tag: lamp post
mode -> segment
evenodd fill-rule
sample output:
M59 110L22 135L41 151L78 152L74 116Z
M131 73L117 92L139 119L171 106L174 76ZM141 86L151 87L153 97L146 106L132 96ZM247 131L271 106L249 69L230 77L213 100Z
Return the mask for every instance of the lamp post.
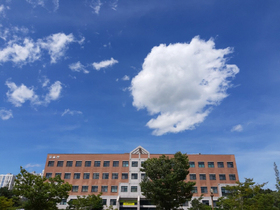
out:
M214 210L213 200L214 192L213 194L213 189L211 189L210 192L211 192L210 197L211 195L211 202L212 210Z

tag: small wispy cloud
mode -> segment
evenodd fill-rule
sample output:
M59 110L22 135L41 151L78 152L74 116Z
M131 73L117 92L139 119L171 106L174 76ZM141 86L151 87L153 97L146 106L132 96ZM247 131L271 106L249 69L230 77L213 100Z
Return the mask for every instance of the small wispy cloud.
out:
M74 116L72 115L77 115L84 114L80 111L73 110L67 109L65 109L65 110L62 114L61 116L63 116L67 114L71 115Z
M129 79L131 78L127 75L126 75L121 79L125 81L131 80Z
M78 62L70 64L69 67L72 71L77 72L82 72L86 74L90 73L89 72L84 65L81 64L79 60Z
M101 2L100 0L93 0L90 5L90 7L94 10L92 11L96 14L99 14L99 12L101 8L102 3Z
M92 64L93 66L96 70L100 70L102 68L106 68L115 64L119 62L113 58L109 59L111 60L106 60L99 62L100 63L95 62Z
M62 88L62 83L60 81L56 81L55 83L51 85L49 89L49 93L46 95L45 100L48 104L51 100L56 100L60 97Z
M11 118L13 118L12 110L8 110L4 108L0 108L0 118L3 120L7 120Z
M243 126L240 124L233 126L231 130L231 132L239 132L243 131Z
M33 164L29 163L23 167L25 168L25 169L39 167L41 167L41 164Z

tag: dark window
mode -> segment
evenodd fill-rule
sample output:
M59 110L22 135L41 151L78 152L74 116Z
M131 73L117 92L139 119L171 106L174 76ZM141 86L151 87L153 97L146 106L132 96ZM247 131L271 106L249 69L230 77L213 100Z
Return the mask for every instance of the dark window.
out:
M110 165L110 161L104 161L103 163L103 167L109 167Z
M131 192L137 192L137 186L131 186Z
M204 168L205 167L204 162L198 162L198 167L200 168Z
M109 173L103 173L102 175L102 179L109 179Z
M112 179L118 179L118 173L112 173Z
M217 162L218 166L218 168L224 168L224 163L222 162Z
M225 189L225 187L221 187L222 196L226 196L230 194L230 191Z
M81 167L82 165L82 161L76 161L76 165L74 166L78 167Z
M99 173L93 173L93 179L99 179Z
M199 177L200 175L200 180L206 180L206 174L200 174Z
M204 205L208 205L209 207L209 200L202 200L202 202Z
M118 189L118 186L111 186L111 192L117 193Z
M138 167L138 161L132 161L132 167Z
M82 192L88 192L88 186L82 186Z
M72 192L78 192L78 190L79 186L72 186Z
M66 167L72 167L73 163L73 161L67 161L66 163Z
M101 161L94 161L94 167L100 167L101 163Z
M196 174L190 174L190 180L196 180Z
M107 205L107 199L102 199L102 205Z
M55 176L57 176L61 177L61 173L55 173Z
M84 173L83 175L83 179L89 179L90 177L90 173Z
M67 205L67 199L62 199L60 203L60 205Z
M129 161L123 161L122 164L123 167L128 167L129 165Z
M201 193L207 193L207 187L201 187Z
M91 191L92 192L98 192L98 186L92 186Z
M141 173L141 180L144 180L145 176L146 176L145 173Z
M209 179L212 180L216 180L216 175L214 174L209 174Z
M229 168L233 168L234 166L233 167L233 162L227 162L227 167Z
M128 179L128 173L122 173L122 179Z
M190 168L194 168L195 166L195 162L189 162Z
M91 167L91 161L85 161L85 167Z
M141 168L143 165L144 161L141 161Z
M119 167L119 161L113 161L113 167Z
M57 161L57 167L63 167L63 165L64 161Z
M116 205L116 199L110 199L110 205L113 205L111 206Z
M216 193L217 195L218 191L217 187L211 187L211 189L215 195Z
M53 167L54 165L54 161L48 161L48 167Z
M52 177L52 173L46 173L46 178L51 178Z
M197 187L193 187L192 189L192 193L197 193Z
M70 179L71 177L71 173L65 173L64 175L64 179Z
M101 186L101 192L108 192L108 186Z
M80 179L80 173L74 173L74 179Z
M219 174L219 179L222 180L226 180L226 175L224 174Z
M126 186L121 186L121 192L127 192L128 191L128 187Z
M138 174L136 173L132 173L131 175L131 179L138 179Z
M235 174L229 174L229 179L232 180L236 180L236 178Z
M187 200L185 203L184 202L182 206L188 206L188 202Z
M214 162L208 162L208 168L214 168Z

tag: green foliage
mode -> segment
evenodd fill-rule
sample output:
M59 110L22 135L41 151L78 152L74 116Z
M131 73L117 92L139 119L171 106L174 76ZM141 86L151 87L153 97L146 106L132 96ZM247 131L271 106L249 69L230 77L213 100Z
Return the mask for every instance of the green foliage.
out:
M192 199L191 204L192 207L188 209L191 210L209 210L213 209L209 206L202 203L201 201L203 198L202 194L198 199L196 198Z
M40 209L45 210L53 210L57 209L56 205L63 199L67 199L69 194L68 194L71 189L71 185L69 183L65 183L61 179L59 175L54 178L50 178L48 179L44 177L43 178L39 176L31 174L21 167L21 171L16 177L14 189L15 194L22 196L27 199L23 206L25 210L36 210Z
M0 210L6 210L13 206L14 202L13 204L13 201L11 197L10 199L4 196L0 196Z
M116 208L114 209L112 205L110 205L109 207L105 206L107 207L103 210L119 210Z
M158 158L153 158L149 159L143 163L141 171L146 173L146 176L140 184L143 195L156 205L158 209L164 210L177 209L184 203L192 198L192 187L196 184L193 182L186 182L184 181L189 172L188 170L189 168L188 158L186 154L182 154L181 152L177 152L174 156L174 158L170 158L164 155L163 155Z
M99 195L95 195L81 196L77 196L77 199L72 200L68 202L69 207L68 205L67 209L72 210L102 210L103 208L102 200L101 195L101 193L97 194Z
M274 163L274 168L276 180L276 187L277 191L280 191L280 182L279 171L275 162Z

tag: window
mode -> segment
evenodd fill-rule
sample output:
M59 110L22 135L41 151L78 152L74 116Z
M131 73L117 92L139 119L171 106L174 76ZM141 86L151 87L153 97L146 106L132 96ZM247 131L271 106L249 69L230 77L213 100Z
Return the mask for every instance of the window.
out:
M196 174L190 174L190 180L196 180Z
M144 161L141 161L141 168L143 165Z
M53 167L54 165L54 161L48 161L48 167Z
M110 205L113 205L111 206L116 205L116 199L110 199Z
M109 173L103 173L102 175L102 179L109 179Z
M67 161L66 163L66 167L72 167L73 163L73 161Z
M55 176L57 176L61 177L61 173L55 173Z
M79 186L72 186L72 192L78 192L78 190Z
M115 192L115 194L118 190L118 186L111 186L111 192Z
M132 161L132 167L138 167L138 161Z
M108 192L108 186L101 186L101 192Z
M91 191L92 192L98 192L98 186L92 186Z
M107 199L102 199L102 205L107 205Z
M131 192L137 192L137 186L131 186Z
M122 164L123 167L128 167L129 165L129 161L123 161Z
M216 193L217 195L218 191L217 187L211 187L211 189L215 195Z
M100 167L101 163L101 161L94 161L94 167Z
M74 166L78 167L81 167L82 165L82 161L76 161L76 165Z
M91 167L91 161L85 161L85 167Z
M90 173L84 173L83 178L84 179L89 179L90 177Z
M118 179L118 173L112 173L112 179Z
M207 193L207 187L201 187L201 193Z
M200 180L206 180L206 174L200 174L199 177L200 175Z
M65 173L64 175L64 179L70 179L71 177L71 173Z
M93 179L99 179L99 173L93 173Z
M197 187L193 187L192 189L192 193L197 193Z
M209 179L212 180L216 180L216 175L214 174L209 174Z
M128 191L128 187L126 186L121 186L121 192L127 192Z
M208 168L214 168L214 162L208 162Z
M194 168L195 166L195 162L189 162L189 164L190 168Z
M82 186L82 192L88 192L88 186Z
M119 167L119 161L113 161L113 167Z
M184 202L182 206L188 206L188 202L187 200L185 203Z
M233 162L227 162L227 167L229 168L233 168L234 166L233 167Z
M138 174L136 173L132 173L131 175L131 179L138 179Z
M222 196L226 196L230 194L230 191L225 189L225 187L221 187Z
M145 176L146 176L145 173L141 173L141 180L144 180Z
M219 179L222 180L226 180L226 178L225 174L219 174Z
M51 178L52 177L52 173L46 173L46 178Z
M218 168L224 168L224 163L222 162L217 162Z
M67 205L67 199L62 199L60 203L60 205Z
M122 179L128 179L128 173L122 173Z
M109 167L110 165L110 161L104 161L103 163L103 167Z
M209 200L202 200L202 202L204 205L208 205L209 207Z
M198 167L200 168L204 168L205 167L204 162L198 162Z
M57 161L57 167L63 167L63 165L64 161Z
M74 179L80 179L80 173L74 173Z
M229 174L229 179L232 180L236 180L236 178L235 174Z

